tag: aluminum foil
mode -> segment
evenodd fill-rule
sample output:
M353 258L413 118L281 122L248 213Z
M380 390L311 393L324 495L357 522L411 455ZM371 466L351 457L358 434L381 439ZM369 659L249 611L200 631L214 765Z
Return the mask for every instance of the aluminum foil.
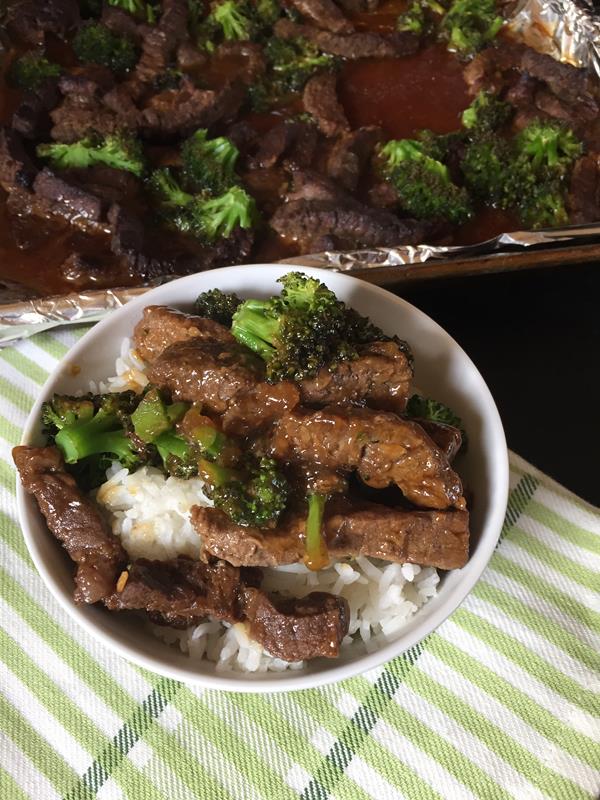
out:
M547 54L560 61L578 68L586 68L600 76L600 13L594 9L593 0L520 0L506 27L511 36L523 42L537 51Z
M397 267L400 281L402 268L435 259L447 261L473 256L491 257L496 253L561 244L576 244L600 239L600 223L534 232L529 231L506 233L484 242L467 246L441 246L421 245L321 253L287 259L281 262L301 266L312 266L347 272L363 272L382 268ZM600 78L600 13L594 9L594 0L516 0L506 26L512 37L539 51L578 68L595 71ZM26 290L0 283L0 347L38 332L61 325L94 322L152 287L100 290L43 298L28 298Z

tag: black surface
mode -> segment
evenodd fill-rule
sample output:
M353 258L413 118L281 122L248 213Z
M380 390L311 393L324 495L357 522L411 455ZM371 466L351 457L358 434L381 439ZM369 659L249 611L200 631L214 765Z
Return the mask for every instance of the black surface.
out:
M499 408L510 448L575 493L596 505L600 502L600 263L466 278L398 287L396 293L423 310L447 330L469 354L487 382Z

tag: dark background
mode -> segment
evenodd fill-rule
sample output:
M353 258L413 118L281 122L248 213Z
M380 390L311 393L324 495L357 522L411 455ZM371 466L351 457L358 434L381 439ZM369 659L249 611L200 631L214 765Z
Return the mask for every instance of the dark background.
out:
M467 352L482 373L496 401L504 424L509 448L575 493L596 505L600 505L600 263L470 277L395 286L395 292L428 314L451 334Z

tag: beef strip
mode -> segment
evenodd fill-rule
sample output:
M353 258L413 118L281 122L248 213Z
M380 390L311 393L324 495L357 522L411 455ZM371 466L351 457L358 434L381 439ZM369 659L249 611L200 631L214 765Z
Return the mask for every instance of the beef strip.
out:
M178 45L187 37L188 5L186 0L163 0L161 7L161 14L157 24L153 26L147 26L142 37L142 53L134 72L134 80L143 83L147 83L163 73L169 66Z
M214 343L234 344L234 339L228 328L213 320L197 316L189 315L175 309L165 306L148 306L144 309L142 319L138 322L134 330L133 337L134 346L138 355L146 362L151 363L157 359L167 347L176 343L195 338Z
M579 158L573 168L571 176L567 202L572 222L577 223L600 220L600 153L592 153Z
M288 661L300 661L320 657L334 658L338 656L341 643L348 632L350 615L346 599L322 592L314 592L300 599L275 596L270 598L258 589L248 587L243 590L244 612L250 637L258 642L273 656Z
M349 130L350 126L343 108L338 99L336 90L337 78L336 74L332 72L322 72L309 79L303 91L303 103L305 111L313 116L319 128L324 135L330 137L335 136L345 131Z
M33 183L33 190L39 197L50 202L54 213L63 216L71 222L80 222L84 225L89 222L98 223L103 219L104 205L101 198L70 183L57 175L48 168L44 168L36 176Z
M374 209L356 202L343 205L332 201L308 200L298 200L285 203L278 208L270 220L270 225L277 233L296 242L302 254L327 249L353 249L359 247L384 246L394 246L404 244L415 244L425 240L431 225L427 222L409 219L400 219L393 213L380 209ZM328 237L329 245L322 247L324 237Z
M121 592L114 590L105 598L105 604L110 611L143 610L162 623L176 627L187 627L198 623L209 616L232 623L239 621L242 615L239 594L242 587L239 569L222 561L212 564L207 564L182 557L165 561L153 561L141 558L135 560L127 570L127 580Z
M461 431L456 427L443 423L427 419L415 418L414 421L418 423L429 436L439 449L444 452L449 463L453 461L462 446L463 438Z
M221 120L226 123L232 121L245 99L246 90L242 82L234 81L218 91L197 88L189 77L184 76L177 89L168 89L152 96L140 114L140 123L142 132L149 137L169 140L176 136L188 136L198 128L209 127Z
M345 189L351 192L356 191L360 179L372 156L375 147L381 140L384 132L378 127L364 127L350 132L344 133L338 138L330 152L326 164L326 172L329 177L334 180Z
M331 498L326 505L323 532L329 556L333 560L362 555L399 563L412 563L444 569L460 568L467 563L469 550L469 515L467 511L418 511L393 508L365 501L351 501L344 498ZM237 525L220 509L194 506L192 510L192 523L202 540L202 558L221 558L236 566L272 567L304 561L306 514L305 509L287 512L274 530Z
M11 127L25 138L31 140L45 138L49 135L51 127L50 111L56 106L59 101L58 82L56 78L48 78L37 89L26 92L14 113L11 122Z
M275 35L284 39L305 38L315 44L322 52L343 57L349 59L372 58L389 58L398 57L415 53L419 46L419 37L409 32L380 33L372 32L357 32L346 35L337 34L324 31L310 25L299 24L287 19L281 19L274 26Z
M203 341L198 336L169 346L153 362L148 372L150 382L169 391L175 399L191 402L200 402L208 413L223 414L222 427L228 433L244 434L276 419L298 403L298 390L292 382L283 381L273 385L263 382L264 363L247 349L237 344Z
M144 27L138 23L134 16L127 12L122 8L103 3L100 21L102 24L114 33L138 43L143 39Z
M94 132L104 136L115 133L120 130L134 130L135 126L123 117L119 118L114 112L93 95L68 94L57 107L52 110L50 114L53 125L51 132L51 136L54 140L67 143L71 143L79 140Z
M45 33L52 33L59 37L64 39L69 32L75 28L80 21L79 8L77 0L45 0L41 2L37 0L17 0L8 5L4 21L9 36L23 42L35 45L40 45L44 43Z
M271 456L288 463L306 462L347 472L356 470L364 483L374 488L383 488L395 483L408 500L421 507L444 509L454 506L460 509L465 507L460 478L450 467L444 454L417 423L399 418L395 414L364 408L329 407L318 411L296 408L280 418L274 428L268 447Z
M95 603L112 592L120 570L127 560L127 555L118 538L113 535L95 504L80 491L73 477L66 472L60 452L54 447L43 448L23 446L13 448L13 457L25 490L34 496L51 532L62 543L72 560L77 564L75 598L78 603Z
M20 137L16 132L0 127L0 184L5 191L9 192L16 187L25 188L31 186L37 169L27 154Z
M354 27L337 5L331 0L290 0L290 4L294 8L304 17L305 17L322 29L329 32L338 34L353 33Z
M267 64L261 44L249 41L225 41L218 45L216 52L217 58L228 57L232 57L244 59L243 69L240 70L239 77L245 83L250 85L255 82L266 72Z
M260 140L256 154L251 160L250 166L254 169L260 168L269 169L281 164L291 170L306 168L313 162L318 141L318 134L315 126L304 122L285 120L270 129Z
M302 403L312 405L345 404L356 404L365 403L370 406L396 412L402 412L406 405L413 371L405 349L392 340L366 344L359 347L359 355L356 359L341 362L332 370L325 368L321 369L314 378L303 380L300 385L300 397Z

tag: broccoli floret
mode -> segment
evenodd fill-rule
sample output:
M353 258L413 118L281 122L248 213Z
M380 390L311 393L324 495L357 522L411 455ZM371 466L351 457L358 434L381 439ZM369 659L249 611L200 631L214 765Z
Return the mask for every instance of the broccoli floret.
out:
M276 0L257 0L255 11L258 19L265 28L271 28L281 15L282 9L281 4Z
M473 214L468 195L465 189L455 185L450 179L447 167L443 163L426 155L424 143L415 140L392 140L378 147L378 158L381 173L396 189L401 207L416 218L446 220L457 225L463 223Z
M304 561L307 567L312 570L320 570L328 564L329 560L326 543L322 535L324 511L327 499L327 496L319 493L312 493L308 495L308 511L305 534L305 552Z
M154 2L147 3L142 0L108 0L109 5L121 8L136 17L149 23L154 23L156 20L159 4Z
M140 141L127 134L110 134L105 137L90 136L78 141L68 144L57 142L38 145L36 152L39 157L50 159L54 167L65 169L70 168L86 168L95 164L101 163L116 169L128 171L139 177L145 172L145 159L142 145Z
M250 90L250 100L255 111L263 111L285 100L290 93L301 91L310 77L318 71L326 69L336 69L340 62L337 57L320 52L316 45L301 37L285 40L272 36L264 47L268 63L268 73L264 79L253 84Z
M207 191L217 194L225 191L236 182L235 167L239 154L237 147L228 139L224 137L219 137L212 139L207 138L208 130L200 129L184 142L181 151L184 178L189 186L195 191Z
M256 25L253 16L253 10L250 5L242 0L225 0L214 7L210 15L220 27L224 38L229 41L240 40L248 40L252 39L256 31Z
M234 313L243 301L234 293L225 293L218 289L213 289L200 294L196 300L194 306L195 313L200 316L209 318L229 327L231 326Z
M92 22L81 27L73 39L72 46L75 54L80 62L99 64L107 67L116 73L125 73L134 67L138 59L138 52L133 42L122 36L117 35L101 24Z
M56 446L60 449L67 464L73 465L95 456L94 464L98 464L98 459L107 464L112 460L118 460L124 467L133 470L143 462L143 457L127 433L126 426L136 402L134 392L124 392L97 396L84 400L84 413L62 425L54 437ZM56 400L52 401L54 412L65 408L64 398L59 406ZM93 413L90 417L88 401L93 405Z
M160 208L166 221L184 233L188 233L209 243L221 238L228 238L236 227L247 229L253 227L258 216L254 199L240 187L235 186L216 198L201 194L193 195L183 191L168 168L156 170L152 175L150 183L159 200Z
M564 190L558 182L548 181L535 186L522 198L518 208L523 224L533 229L562 226L568 224L569 218L565 207Z
M461 164L461 168L467 185L469 189L475 197L486 204L505 209L516 205L519 200L518 183L515 178L514 155L509 142L491 133L486 133L470 142L465 149Z
M322 283L301 273L289 273L278 280L284 287L281 296L263 300L247 300L240 305L233 318L232 332L236 339L259 355L266 363L266 378L272 382L284 379L300 380L314 375L322 367L333 368L338 362L356 357L358 343L386 338L382 332L343 303Z
M399 31L405 31L421 35L428 31L428 10L436 15L441 15L445 14L446 10L442 5L434 0L413 0L405 11L397 17L396 28Z
M438 401L415 394L409 398L406 408L406 414L410 417L420 419L424 419L452 426L458 429L461 433L462 440L461 451L464 452L467 447L467 435L464 429L462 421L449 407Z
M243 472L232 470L209 461L200 460L200 474L207 483L207 490L215 506L221 509L235 522L241 525L262 527L275 525L279 516L286 506L289 492L288 482L278 469L276 462L272 459L263 457L257 462L252 464Z
M53 63L48 60L38 52L28 52L11 64L8 73L8 79L10 83L18 88L25 90L34 90L40 87L44 81L50 78L55 78L60 76L62 69L58 64Z
M171 430L167 430L159 435L153 442L161 459L164 470L169 475L186 480L198 475L198 467L200 456L198 449Z
M512 106L508 103L500 100L492 93L481 91L476 97L469 107L462 114L462 123L465 128L474 133L482 133L494 131L501 127L509 120L513 112Z
M488 43L493 40L504 24L504 19L497 14L495 0L453 0L440 25L440 33L448 40L449 48L465 56L475 53Z
M561 177L566 174L575 160L582 153L582 146L570 129L558 123L539 120L534 120L517 135L515 144L518 150L520 163L523 167L527 166L539 175L550 173L555 177Z
M43 432L53 440L55 436L63 427L77 423L89 421L95 413L94 404L90 396L74 397L55 394L50 401L43 403L41 411Z

